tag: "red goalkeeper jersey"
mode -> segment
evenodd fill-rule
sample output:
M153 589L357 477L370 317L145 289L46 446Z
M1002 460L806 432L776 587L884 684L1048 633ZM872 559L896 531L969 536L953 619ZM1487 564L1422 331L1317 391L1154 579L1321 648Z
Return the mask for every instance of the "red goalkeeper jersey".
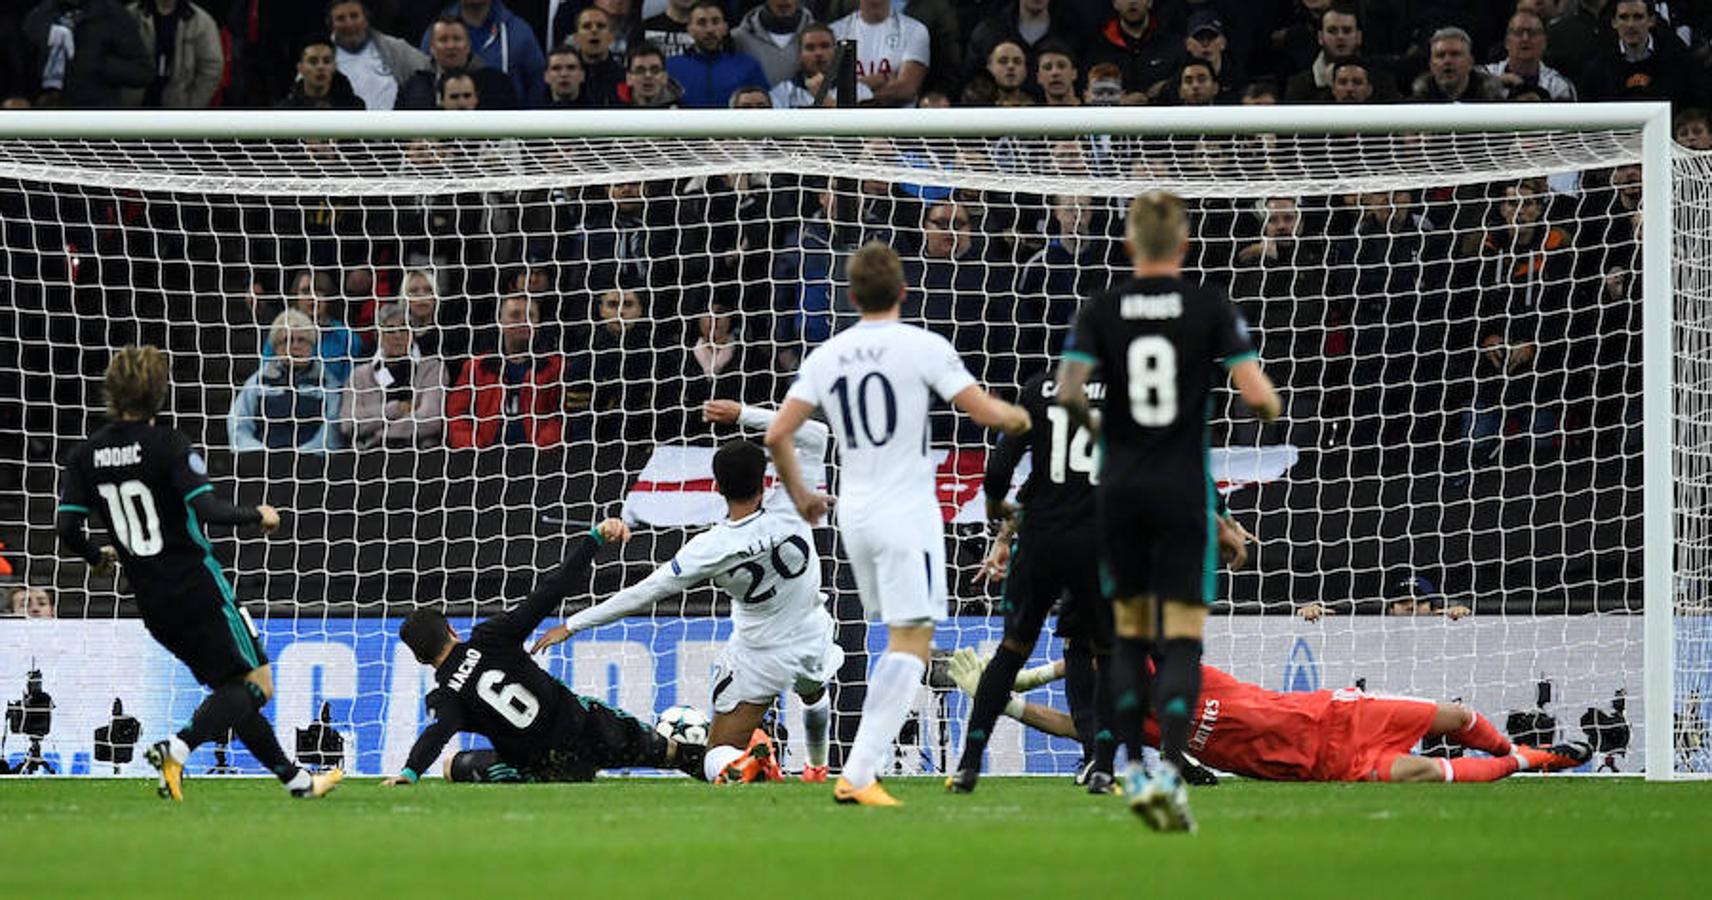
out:
M1248 777L1286 781L1342 781L1370 779L1373 770L1399 753L1407 753L1429 729L1437 704L1428 700L1368 694L1354 688L1295 693L1275 692L1240 680L1212 666L1203 666L1199 707L1191 726L1187 750L1208 766ZM1145 724L1148 743L1158 745L1158 723L1151 717Z

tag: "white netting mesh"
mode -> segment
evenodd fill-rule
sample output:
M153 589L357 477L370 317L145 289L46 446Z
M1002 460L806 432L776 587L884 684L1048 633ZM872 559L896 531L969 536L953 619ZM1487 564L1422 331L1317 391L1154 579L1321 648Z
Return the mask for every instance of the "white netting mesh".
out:
M1215 469L1234 485L1233 508L1262 537L1255 568L1226 580L1208 660L1272 688L1345 686L1467 700L1495 717L1571 739L1623 717L1641 733L1638 132L1549 132L1467 134L1131 138L382 141L0 141L0 277L14 334L0 372L18 391L5 456L24 461L0 508L0 533L22 575L57 592L62 623L0 628L0 689L36 654L64 711L48 746L71 762L119 694L153 734L190 712L198 693L183 673L152 655L121 594L55 554L51 529L56 460L99 424L99 376L114 346L156 342L174 356L173 422L207 449L222 494L289 510L284 538L216 542L263 627L281 681L276 718L285 739L324 711L362 773L395 769L417 728L424 673L389 638L399 616L420 602L490 613L557 558L578 526L619 510L649 527L594 577L598 597L641 577L709 515L707 455L728 430L700 422L702 400L778 401L801 354L852 317L840 293L843 257L863 240L884 239L903 252L913 290L905 314L949 336L981 378L1005 394L1051 364L1079 299L1122 277L1121 208L1138 189L1167 186L1194 199L1193 274L1226 286L1245 312L1288 405L1282 425L1218 418ZM705 700L707 666L727 628L706 591L568 645L551 663L573 687L640 713ZM1708 673L1697 469L1706 459L1697 325L1708 296L1708 172L1704 158L1679 162L1678 284L1683 605L1678 620L1681 691L1705 696ZM375 369L375 310L399 296L416 298L423 357L441 359L445 389L375 390L361 408L396 424L345 429L355 393L322 404L307 383L293 401L257 379L268 322L289 303L320 310L327 383ZM935 420L956 598L943 647L996 641L990 594L971 583L986 542L977 496L987 435L943 412ZM996 771L1070 771L1075 744L1007 731L993 739ZM967 707L939 691L903 755L908 767L940 767ZM868 638L848 576L832 561L825 582L846 648L859 651ZM1436 611L1468 606L1472 619L1398 618L1401 579L1414 571L1437 585ZM510 296L530 297L540 319L509 365L494 356ZM116 687L112 658L136 662L139 679ZM1602 759L1632 771L1641 760L1611 743ZM854 651L841 683L860 685L864 659Z
M1673 259L1677 396L1675 406L1677 545L1675 557L1677 580L1674 593L1675 683L1674 749L1676 770L1704 774L1712 771L1712 628L1712 404L1707 403L1712 394L1712 153L1680 154L1676 161Z

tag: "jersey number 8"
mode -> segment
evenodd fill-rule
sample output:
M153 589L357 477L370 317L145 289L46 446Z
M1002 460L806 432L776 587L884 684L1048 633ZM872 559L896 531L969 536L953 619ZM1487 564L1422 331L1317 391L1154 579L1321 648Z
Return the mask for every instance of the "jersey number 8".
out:
M1155 335L1136 337L1130 344L1127 354L1128 384L1131 416L1136 425L1144 427L1162 427L1170 425L1177 417L1176 362L1175 348L1167 337Z
M476 690L477 695L510 723L520 729L527 728L537 717L540 707L539 699L523 685L518 683L501 686L506 673L491 669L482 673L477 681Z
M155 502L152 493L145 483L132 479L118 485L100 484L97 490L106 502L111 529L116 539L133 557L148 557L160 553L164 544Z

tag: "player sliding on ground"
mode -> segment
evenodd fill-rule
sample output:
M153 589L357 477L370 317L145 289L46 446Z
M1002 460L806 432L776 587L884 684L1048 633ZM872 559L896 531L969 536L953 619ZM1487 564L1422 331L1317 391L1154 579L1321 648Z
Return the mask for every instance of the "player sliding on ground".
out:
M827 514L832 499L809 488L791 451L795 434L816 408L824 408L837 436L842 472L838 523L864 609L887 624L888 646L871 672L859 728L833 795L839 803L898 805L877 779L917 694L929 656L935 623L945 618L947 602L943 522L935 482L936 463L929 450L929 411L934 396L952 403L981 425L1020 434L1030 427L1027 412L981 389L945 338L899 321L899 305L905 293L902 265L895 252L883 244L869 243L852 254L847 269L852 300L862 319L808 354L766 438L777 472L805 522L816 523Z
M441 612L419 608L401 625L399 636L422 664L433 666L437 686L426 699L435 718L413 744L403 771L383 782L388 785L415 783L459 731L481 734L493 744L492 752L463 755L470 777L457 780L585 781L604 768L675 768L700 777L704 748L667 739L626 713L575 693L536 664L521 644L588 572L591 560L603 544L628 540L629 531L621 520L608 519L596 525L559 566L544 577L516 609L490 617L474 627L468 641L462 641Z
M1174 195L1156 191L1142 194L1130 205L1124 243L1134 265L1134 278L1084 303L1067 343L1058 375L1058 400L1074 421L1102 436L1104 453L1097 498L1103 539L1102 556L1117 632L1110 683L1116 736L1130 748L1125 788L1132 808L1157 830L1195 830L1180 769L1199 686L1204 620L1215 587L1215 491L1206 466L1206 434L1215 374L1222 363L1250 409L1267 421L1279 415L1280 403L1269 380L1261 371L1240 314L1223 295L1180 278L1189 235L1185 204ZM1141 727L1152 699L1159 713L1162 761L1149 778L1141 760ZM1085 387L1097 366L1110 388L1099 419L1092 416ZM1148 659L1158 652L1158 682L1150 697Z
M782 780L775 750L759 723L776 699L788 689L803 699L808 762L801 775L804 782L826 781L830 700L825 686L843 662L843 652L832 639L834 623L824 608L821 566L810 526L800 517L783 487L765 488L767 453L756 443L739 439L722 445L713 456L713 478L727 505L727 519L689 540L671 561L603 603L577 613L536 642L537 652L582 631L640 612L709 580L731 598L733 632L714 672L711 726L704 769L708 781L719 783ZM818 475L823 470L828 434L825 424L806 420L794 435L794 454L801 467ZM703 415L709 421L765 430L774 420L774 413L717 399L704 405Z
M69 455L63 471L56 525L61 544L102 572L122 563L148 633L189 668L197 681L211 689L184 729L148 748L146 758L160 773L160 796L181 801L184 766L194 748L232 733L297 797L321 797L334 788L343 776L338 768L312 775L289 760L261 710L273 694L272 671L252 621L239 605L204 533L204 524L235 525L259 524L266 533L277 529L281 520L272 506L238 508L214 495L204 459L180 432L153 422L170 390L168 358L154 346L126 346L111 358L103 383L110 422ZM93 548L85 532L85 522L92 516L104 521L117 545Z
M1512 743L1482 715L1460 704L1367 693L1353 689L1282 693L1242 681L1215 667L1202 665L1199 707L1192 718L1188 750L1205 765L1246 777L1282 781L1490 782L1523 771L1549 772L1579 767L1592 756L1587 743L1571 742L1542 749ZM1010 696L1003 713L1050 735L1075 737L1074 723L1067 713ZM981 677L982 663L973 650L964 647L955 653L948 670L960 689L971 695ZM1423 739L1440 737L1490 757L1439 758L1411 755L1412 748ZM1145 724L1145 742L1156 747L1161 736L1158 722L1150 717ZM1049 681L1036 676L1017 688L1030 690ZM1063 677L1062 661L1052 674Z

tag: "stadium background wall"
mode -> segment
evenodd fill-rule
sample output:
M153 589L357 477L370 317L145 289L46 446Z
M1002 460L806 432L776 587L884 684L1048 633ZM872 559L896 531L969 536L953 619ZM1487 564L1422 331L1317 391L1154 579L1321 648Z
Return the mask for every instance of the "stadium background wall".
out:
M287 540L234 540L228 532L213 535L218 557L237 572L239 597L257 614L318 616L401 614L417 604L447 602L455 612L485 612L526 595L536 575L562 558L566 536L602 516L615 515L655 447L649 443L579 441L562 447L315 454L210 452L209 466L218 491L240 504L271 503L285 511ZM1232 510L1262 539L1257 557L1245 573L1221 575L1222 609L1238 613L1283 612L1309 602L1377 601L1387 595L1386 572L1410 564L1480 614L1635 612L1642 607L1639 457L1633 455L1534 468L1524 477L1502 478L1486 492L1447 489L1445 472L1391 469L1407 453L1369 456L1307 447L1286 481L1231 495ZM26 521L44 523L17 535L37 573L55 573L62 615L105 618L131 609L116 593L87 585L78 566L59 565L51 527L57 470L45 460L24 463ZM623 549L624 565L597 566L593 594L606 597L674 553L691 531L650 529ZM947 528L948 562L960 573L972 573L987 548L983 525ZM987 614L998 592L973 585L966 574L954 580L960 614ZM217 419L181 414L176 423L201 446L219 449L226 441ZM707 615L714 595L706 589L689 595L680 614Z
M1639 696L1642 665L1640 616L1542 617L1448 620L1342 617L1308 623L1285 617L1216 617L1209 625L1207 661L1271 689L1306 690L1363 685L1370 691L1467 701L1503 726L1512 713L1543 712L1555 720L1556 738L1581 739L1591 709L1612 717L1614 699ZM356 775L396 773L423 723L422 700L431 676L396 639L397 618L330 618L315 624L278 618L256 620L276 669L277 699L267 708L287 748L296 746L296 730L309 724L325 702ZM0 620L0 695L12 700L22 692L26 670L38 667L55 704L53 729L44 742L45 756L63 772L105 774L114 770L92 760L93 730L108 723L115 697L142 722L142 746L163 736L186 719L202 694L185 670L149 639L137 619L109 621ZM646 623L619 623L579 635L545 659L548 668L573 688L643 716L683 701L705 707L711 666L730 627L725 619L662 617ZM1003 773L1068 774L1080 755L1071 742L1046 737L1005 720L991 742L990 770ZM967 704L954 690L921 702L922 726L900 747L899 764L906 772L941 771L944 748L958 748ZM935 640L943 650L966 645L990 650L1000 635L1000 622L986 617L962 617L945 622ZM1647 723L1638 703L1627 706L1628 749L1611 747L1593 763L1610 771L1638 772ZM800 760L800 709L787 710L788 760ZM1030 694L1030 700L1064 707L1060 683ZM9 764L21 763L27 742L12 734L4 751ZM194 774L213 765L212 751L204 747L189 766ZM245 772L261 771L247 753L235 753L231 762ZM1537 704L1540 681L1552 683L1551 698L1542 710ZM139 756L121 772L139 776L149 771ZM884 640L876 627L866 632L870 648ZM1040 649L1031 664L1047 661ZM470 619L453 622L467 631Z

